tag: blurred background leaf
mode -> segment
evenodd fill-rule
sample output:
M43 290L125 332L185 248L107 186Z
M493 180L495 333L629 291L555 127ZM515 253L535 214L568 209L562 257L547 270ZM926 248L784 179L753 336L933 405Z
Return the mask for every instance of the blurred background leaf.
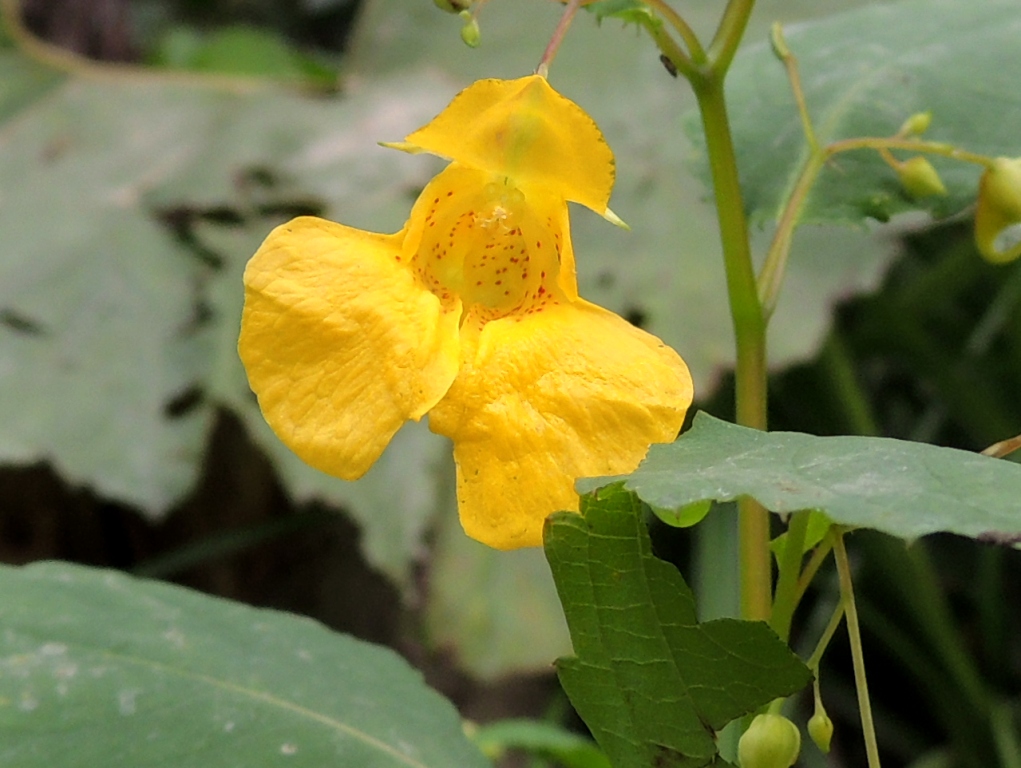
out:
M382 150L374 142L398 139L439 111L459 88L479 77L518 77L533 69L560 10L544 0L499 0L481 9L482 48L470 51L459 40L460 21L422 0L24 0L27 22L46 39L85 54L116 61L156 60L176 36L189 43L160 69L68 76L38 65L4 44L0 72L0 463L0 554L10 562L54 556L155 572L223 595L304 612L402 651L467 713L481 720L518 713L570 721L547 664L567 643L548 577L532 559L484 551L461 536L454 516L449 446L421 423L403 431L367 479L350 485L307 469L271 435L253 405L235 351L242 265L275 222L312 211L354 226L395 232L418 191L443 163ZM975 449L1021 431L1021 280L1016 268L984 265L972 250L966 223L936 227L918 216L865 235L838 227L802 228L770 337L772 426L821 434L883 434ZM732 419L731 342L713 214L688 163L696 148L679 130L694 101L635 30L579 15L551 72L551 82L595 116L617 155L618 185L611 205L634 229L623 233L583 210L573 217L582 293L664 336L693 366L701 407ZM993 742L982 711L952 708L968 696L943 664L903 667L903 659L937 658L947 636L911 626L908 639L887 630L926 590L891 595L884 576L904 551L867 546L864 537L851 551L861 561L869 650L882 720L884 757L894 766L969 750L990 765L999 759L973 741ZM941 566L932 588L945 591L962 650L977 666L983 688L1015 716L1021 677L1013 647L1020 620L1002 609L1021 600L1021 567L1013 553L942 539L926 543ZM239 28L258 31L250 45L276 47L253 71L228 61L230 88L187 62L204 46ZM853 691L838 642L825 669L838 760L857 763ZM746 39L763 40L772 19L791 23L859 6L897 6L864 1L760 0ZM694 544L687 533L653 530L656 550L690 567ZM805 643L835 592L825 574L805 604ZM703 37L711 33L719 2L690 0L682 10ZM784 79L779 63L748 51L748 69L766 85ZM695 556L706 568L693 581L724 582L719 548ZM295 61L324 65L341 92L326 96L326 78L306 71L295 89ZM787 86L769 114L794 124ZM729 92L735 120L754 119ZM938 701L922 694L934 680L945 687ZM802 760L814 768L823 758L807 747Z
M1021 149L1016 125L1021 117L1021 101L1016 84L1021 78L1021 60L1014 54L1021 26L1013 0L988 0L966 5L951 0L908 0L890 5L875 5L788 27L784 33L789 47L798 60L804 95L820 144L860 136L891 137L911 114L931 111L934 120L922 139L949 143L978 154L1015 156ZM742 107L733 114L733 128L747 210L753 220L776 221L806 159L804 136L787 75L766 42L743 51L728 78L728 99ZM916 200L905 192L894 173L874 151L862 150L836 155L806 199L802 215L803 222L859 224L869 218L885 221L899 212L921 209L943 217L960 211L974 201L981 167L928 155L949 192ZM688 119L689 134L701 143L697 114ZM699 163L701 177L709 179L705 161ZM897 151L902 160L912 156L909 151Z

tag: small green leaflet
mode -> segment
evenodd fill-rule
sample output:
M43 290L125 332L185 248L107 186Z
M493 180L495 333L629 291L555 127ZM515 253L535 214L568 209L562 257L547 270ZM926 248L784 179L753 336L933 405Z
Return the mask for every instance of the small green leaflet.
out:
M581 514L557 513L548 518L544 547L565 611L576 656L557 661L561 684L615 768L647 768L651 766L694 768L726 765L717 754L715 731L776 698L797 692L811 681L810 671L764 623L725 619L698 624L693 595L675 567L653 556L643 517L643 503L619 483L581 497Z

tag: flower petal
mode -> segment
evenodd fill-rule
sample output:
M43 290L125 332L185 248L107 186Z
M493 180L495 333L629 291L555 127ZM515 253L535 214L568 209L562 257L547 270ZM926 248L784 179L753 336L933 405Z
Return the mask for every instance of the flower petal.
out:
M278 436L303 460L322 471L350 480L361 476L379 456L403 421L420 418L446 393L458 370L460 305L443 308L439 300L417 282L412 272L400 260L404 232L390 236L366 232L312 217L300 217L272 231L245 270L246 297L238 349L265 417Z
M472 340L468 321L462 328L462 370L446 397L430 412L430 429L452 438L458 469L458 500L462 524L468 535L498 549L540 545L544 518L555 510L577 510L578 499L573 486L577 477L619 474L632 471L645 455L650 444L675 440L692 397L692 382L686 365L671 348L610 312L582 300L548 307L544 312L520 318L510 317L485 324Z
M600 214L605 214L614 180L613 154L595 123L580 107L555 91L542 76L533 75L515 80L481 80L466 88L429 124L406 137L407 145L448 158L469 166L511 178L517 184L542 186L556 196L585 205Z

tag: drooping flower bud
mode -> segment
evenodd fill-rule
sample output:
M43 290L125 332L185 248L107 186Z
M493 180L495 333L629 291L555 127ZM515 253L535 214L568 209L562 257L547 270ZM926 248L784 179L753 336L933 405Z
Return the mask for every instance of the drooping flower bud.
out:
M921 135L928 129L932 121L932 114L930 111L914 113L904 122L896 135L908 137Z
M1007 263L1021 256L1021 158L997 158L991 167L987 168L980 181L975 221L975 238L977 247L984 258L993 263Z
M755 717L746 732L741 736L738 746L738 757L741 768L790 768L796 761L800 751L801 736L797 726L787 718L776 714L760 714Z
M946 195L947 191L937 171L925 157L917 156L911 158L897 166L896 170L902 185L909 195L914 198L922 198L937 195Z
M807 724L807 729L811 738L818 748L825 754L829 752L834 729L833 723L822 704L821 700L817 698L814 712Z
M463 42L470 47L475 48L479 46L481 38L480 33L480 28L476 17L466 10L462 10L459 15L465 21L460 32Z

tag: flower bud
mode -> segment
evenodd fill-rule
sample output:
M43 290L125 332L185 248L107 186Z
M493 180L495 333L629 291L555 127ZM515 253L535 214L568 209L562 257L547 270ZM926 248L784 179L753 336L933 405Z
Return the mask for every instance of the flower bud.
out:
M984 258L993 263L1006 263L1021 256L1021 158L997 158L991 167L987 168L980 181L975 221L975 238L977 247Z
M801 738L797 726L788 719L780 715L772 714L760 714L755 717L748 729L740 738L738 746L738 757L741 768L790 768L795 762L799 754Z
M834 726L832 721L823 707L821 701L817 700L815 711L807 724L807 729L811 738L818 748L824 753L828 753L830 750L831 741L834 730Z
M913 114L904 122L898 132L897 136L918 136L924 133L930 126L932 119L932 113L929 111Z
M480 42L480 28L477 20L468 10L463 10L459 14L465 23L460 32L462 40L470 47L475 48L479 46Z
M915 156L900 164L896 169L902 185L909 195L914 198L922 198L937 195L946 195L947 191L937 171L925 157Z

